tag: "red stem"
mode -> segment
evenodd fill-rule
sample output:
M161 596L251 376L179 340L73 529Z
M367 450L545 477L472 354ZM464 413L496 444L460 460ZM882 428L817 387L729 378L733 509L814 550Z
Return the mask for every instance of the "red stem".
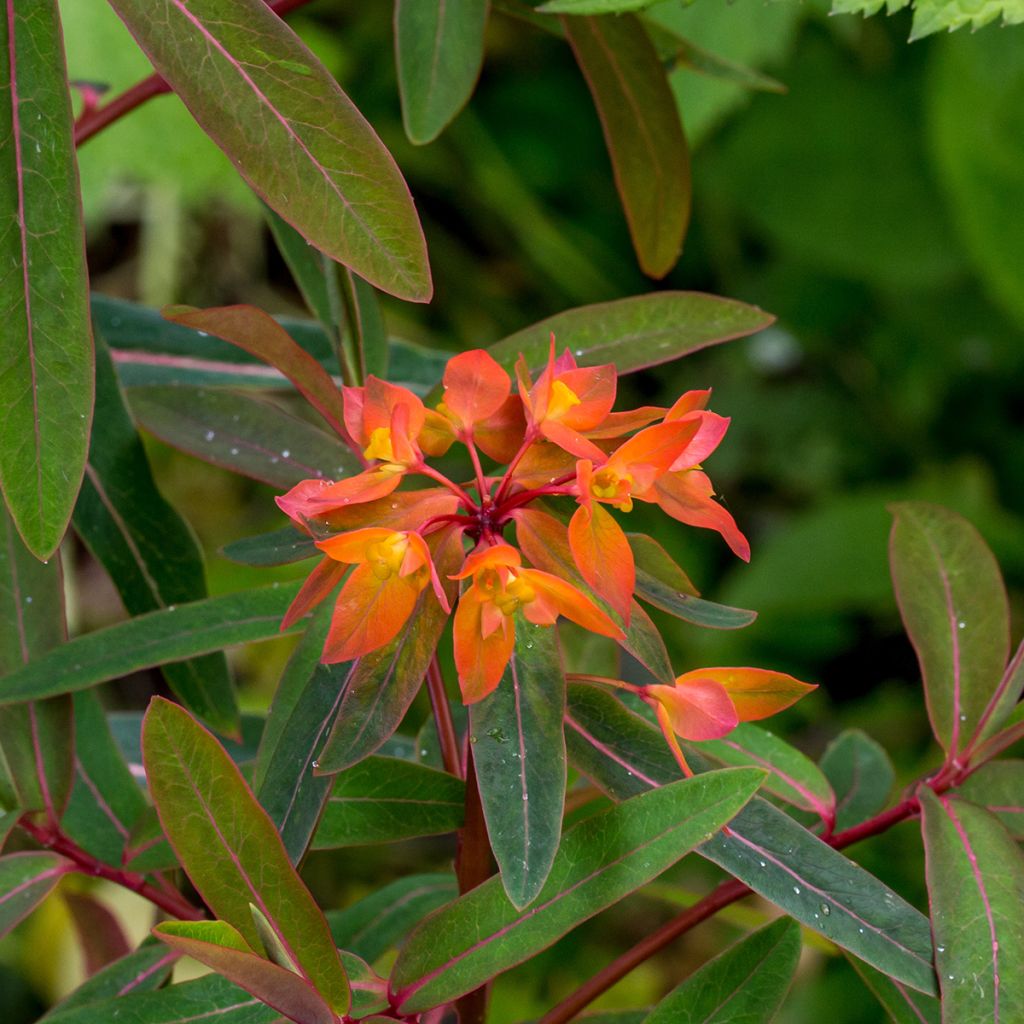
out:
M447 695L436 654L428 667L427 678L427 687L443 760L446 771L457 777L462 777L461 761L458 741L450 711Z
M84 850L63 833L36 825L26 817L19 821L20 827L46 848L65 856L76 864L78 870L82 873L106 879L137 893L173 917L186 920L202 920L205 916L204 912L190 903L178 892L164 892L147 882L143 875L115 868L100 861Z

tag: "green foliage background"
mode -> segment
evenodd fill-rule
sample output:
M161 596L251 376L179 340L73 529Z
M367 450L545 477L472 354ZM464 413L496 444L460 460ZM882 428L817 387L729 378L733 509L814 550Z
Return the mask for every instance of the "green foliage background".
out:
M633 402L668 403L685 388L714 386L713 408L734 421L708 470L754 547L751 566L735 563L719 539L652 519L635 524L657 536L710 598L760 611L758 622L741 633L667 629L678 671L713 663L769 665L823 685L782 724L786 734L815 756L844 724L863 727L891 751L904 779L925 762L930 742L911 649L900 630L886 565L887 502L910 497L941 502L972 519L997 554L1019 613L1024 575L1024 447L1019 396L1024 379L1024 60L1020 30L995 28L907 43L912 17L905 11L890 18L829 17L822 2L662 2L653 15L705 49L765 71L788 86L787 94L747 93L741 86L678 69L672 77L693 151L694 211L682 261L665 282L654 286L637 270L593 105L565 43L505 16L492 17L485 73L469 109L430 147L412 147L402 132L391 44L390 4L345 5L321 0L292 20L383 137L409 181L425 227L438 292L428 308L383 299L392 332L443 350L476 347L570 306L666 287L699 289L760 304L779 316L774 328L625 382ZM161 97L82 148L81 165L94 289L152 304L253 302L276 313L301 313L301 302L250 193L173 97ZM710 869L688 863L630 914L614 909L525 968L497 982L494 1021L527 1019L561 995L580 964L598 965L668 916L681 891L703 889ZM268 490L154 446L162 487L198 530L208 551L214 594L268 578L219 558L221 544L280 524ZM147 65L103 0L67 0L62 4L71 76L124 87L146 73ZM44 959L60 928L38 921L0 945L0 1007L6 1021L29 1020L64 981ZM779 1021L867 1022L881 1012L843 960L812 952ZM727 913L614 989L599 1006L636 1005L659 996L736 932ZM309 878L328 907L359 895L385 860L395 875L444 862L444 845L425 841L392 849L355 851L345 887L311 861ZM912 830L903 827L865 850L866 866L922 903ZM243 665L249 706L263 706L289 644L283 640ZM98 568L78 596L78 623L92 625L122 615ZM543 991L543 1005L524 1005L523 991ZM26 981L15 980L26 960L37 962Z

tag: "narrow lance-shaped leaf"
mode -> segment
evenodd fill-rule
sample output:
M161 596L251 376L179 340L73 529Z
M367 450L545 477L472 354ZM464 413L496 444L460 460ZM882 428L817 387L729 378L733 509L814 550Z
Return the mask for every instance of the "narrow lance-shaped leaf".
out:
M1018 839L1024 839L1024 760L1011 759L991 762L984 765L956 789L958 794L987 809L998 818L1011 835Z
M303 479L320 478L332 479L358 472L360 466L338 439L288 413L275 403L225 389L173 385L135 387L129 393L132 411L140 425L165 442L212 464L286 490Z
M50 852L27 852L0 857L0 937L6 934L41 902L52 890L62 876L74 867L69 860Z
M686 854L703 836L727 823L754 793L764 774L754 769L729 769L648 792L586 820L566 832L545 886L532 906L519 912L509 901L498 877L489 879L448 907L426 919L404 945L392 975L391 984L400 1014L417 1012L450 1001L544 949L574 927L639 888Z
M99 333L96 339L96 392L97 412L83 486L74 513L74 528L114 582L129 614L136 615L207 596L203 556L188 524L157 490L144 449L127 410L105 342ZM172 689L189 708L220 731L228 734L238 729L238 710L225 658L220 652L166 666L163 673Z
M1009 651L1009 610L1001 575L992 553L975 529L957 514L937 506L914 502L897 504L890 542L890 556L894 587L901 614L920 664L929 716L935 736L950 756L963 751L975 733L989 725L997 726L1018 699L1000 686Z
M928 920L881 882L766 801L756 796L730 824L729 832L700 845L699 852L802 923L908 985L926 993L936 992ZM617 800L678 779L678 769L657 729L612 696L592 686L570 686L567 719L567 741L571 762ZM706 768L694 755L690 763L697 771Z
M942 997L944 1021L957 1024L1004 1024L1024 1019L1024 980L1019 969L1024 953L1024 929L1021 925L1021 908L1024 903L1024 856L1007 832L990 813L954 796L937 796L924 786L920 792L926 872L936 950L936 965Z
M566 756L562 722L565 705L565 682L556 630L549 626L534 626L517 614L514 651L500 684L488 697L470 707L470 739L478 784L490 841L506 893L513 905L521 909L530 904L542 889L552 865L560 839L566 787Z
M345 1013L349 1005L348 983L321 911L295 871L274 826L255 799L232 760L212 736L179 707L157 697L150 705L143 728L143 753L149 785L165 832L197 890L214 913L235 928L251 949L263 948L250 906L257 908L303 976L336 1013Z
M938 1000L909 989L904 985L869 966L855 957L847 954L847 959L862 980L884 1008L893 1024L940 1024L940 1006Z
M301 40L260 0L208 0L201 4L172 0L114 0L113 5L155 67L186 105L199 124L225 152L256 192L316 247L392 294L415 301L428 301L432 291L423 236L407 186L393 160L369 124Z
M821 767L832 786L836 796L836 809L835 829L841 831L864 821L885 808L894 782L894 770L886 752L878 743L859 730L846 730L830 743L821 760Z
M613 18L589 17L563 17L567 37L585 76L601 120L617 186L641 269L652 277L661 278L672 269L680 254L690 215L690 177L689 154L678 109L662 63L641 22L631 14Z
M66 636L62 569L59 554L42 564L27 550L5 509L0 508L0 677L0 693L7 688L10 674L64 641ZM53 699L0 708L0 759L5 760L14 796L20 811L43 811L52 822L60 821L71 793L74 770L74 731L71 701L62 697Z
M341 271L340 282L341 297L345 310L349 338L357 359L357 367L361 380L371 374L383 379L388 374L389 358L389 342L382 311L374 287L348 269Z
M266 567L293 563L322 555L312 538L289 525L278 530L241 539L225 546L222 550L224 557L243 565Z
M774 1018L788 990L797 967L801 947L799 927L791 919L779 919L732 946L705 965L670 992L646 1019L645 1024L765 1024Z
M28 548L40 559L52 557L64 535L84 472L93 404L93 357L81 207L72 138L72 116L57 5L53 0L6 0L5 15L0 22L0 155L0 306L4 324L0 345L0 480L6 503Z
M329 797L313 842L314 849L323 849L388 842L453 832L463 825L465 786L461 780L442 771L396 758L374 756L334 776Z
M484 34L488 11L488 0L395 0L395 50L404 127L412 143L423 144L431 142L458 113L470 97L481 69L484 55Z
M6 676L0 692L0 704L80 690L134 671L222 649L231 645L275 638L280 634L280 622L298 590L298 584L276 585L207 599L151 613L75 638Z

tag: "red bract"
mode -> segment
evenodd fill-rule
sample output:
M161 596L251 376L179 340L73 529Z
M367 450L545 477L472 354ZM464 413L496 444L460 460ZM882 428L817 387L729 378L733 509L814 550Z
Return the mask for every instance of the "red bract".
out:
M440 530L455 537L455 571L445 570L463 589L454 602L454 655L464 702L478 702L498 685L514 651L517 620L550 629L561 615L594 633L625 643L636 578L632 546L617 517L630 512L635 501L657 503L678 519L719 530L737 553L747 557L746 543L729 514L711 499L710 483L698 466L720 443L729 421L706 410L709 391L689 391L673 407L612 411L616 392L615 366L580 367L568 352L556 355L553 338L547 362L534 382L524 357L516 364L517 394L507 371L482 349L452 357L443 375L443 400L432 409L408 389L370 377L364 386L344 389L344 420L366 468L340 481L305 480L277 501L298 527L313 536L326 557L307 579L285 621L290 625L341 585L324 654L325 661L352 660L378 649L412 626L412 615L421 599L451 610L428 547ZM665 708L689 708L685 715L688 732L719 736L745 717L723 682L710 677L682 686L683 676L676 687L649 688ZM532 549L532 566L505 536L514 521L522 532L526 520L545 523L545 552ZM431 466L424 456L446 452L454 445L464 446L472 477L455 481ZM573 513L567 525L556 507L562 500ZM428 487L412 489L416 476L428 478ZM500 464L485 470L481 454Z

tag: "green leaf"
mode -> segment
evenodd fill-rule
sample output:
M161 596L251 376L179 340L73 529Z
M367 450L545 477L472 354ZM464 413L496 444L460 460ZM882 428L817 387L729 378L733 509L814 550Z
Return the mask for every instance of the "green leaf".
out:
M293 563L321 555L316 547L313 538L296 530L293 526L289 525L278 530L241 539L225 546L222 550L224 557L240 564L258 567L267 567Z
M291 415L274 403L225 389L169 385L132 388L129 394L132 410L140 425L167 443L209 463L283 489L309 478L339 478L359 471L359 465L338 439Z
M700 839L729 821L754 793L764 774L752 769L728 769L651 791L585 820L565 834L546 884L532 907L520 912L509 902L498 877L492 878L426 920L405 943L394 968L391 984L400 1014L417 1012L450 1001L539 952L580 923L644 885L686 854Z
M847 954L848 961L888 1014L894 1024L940 1024L940 1006L938 1000L908 989L899 982L878 971L856 958Z
M334 1011L345 1014L349 1005L349 988L323 915L293 867L273 823L259 805L235 764L212 736L179 707L157 697L151 702L143 727L143 756L150 787L164 831L196 888L213 912L238 931L252 949L261 948L260 938L250 911L250 904L258 906L293 961L300 966L303 975Z
M860 730L853 729L845 731L829 744L820 762L821 768L833 788L836 798L835 830L841 831L865 821L883 809L888 801L894 780L894 770L886 751L875 741Z
M543 888L560 842L566 785L566 760L563 720L565 705L565 682L556 630L549 627L533 625L517 614L514 651L500 684L489 696L470 707L469 718L473 758L488 834L507 897L518 910L528 906Z
M116 1021L120 1024L194 1024L197 1020L207 1024L277 1024L281 1019L279 1014L224 978L216 975L207 976L154 991L131 992L73 1007L47 1016L46 1024L95 1024L99 1021Z
M129 614L136 615L207 596L203 558L197 542L187 523L161 495L154 482L146 454L124 402L103 335L96 334L96 414L85 477L74 514L75 530L114 582ZM164 675L172 689L189 708L220 731L230 733L238 730L238 710L225 658L220 652L164 667Z
M919 502L906 502L892 506L895 516L890 541L890 557L895 593L907 632L915 648L923 677L927 707L934 734L950 756L967 749L975 737L990 733L1005 717L1019 698L1003 679L1009 651L1009 611L1001 574L993 555L977 531L962 517L944 508Z
M157 70L186 105L199 124L225 152L256 192L316 247L397 297L426 302L432 293L424 240L408 189L389 153L348 97L294 33L260 0L213 0L197 9L178 0L161 0L157 8L144 0L114 0L113 5ZM205 74L193 73L201 64Z
M363 381L367 375L372 374L382 379L387 376L389 360L389 342L383 315L378 298L373 286L349 270L344 270L341 275L341 297L345 310L352 346L357 357L359 378Z
M0 342L0 483L8 508L27 547L40 560L53 556L67 528L84 470L93 402L93 359L81 207L72 136L72 117L57 4L8 0L0 34L0 137L6 141L0 154L0 211L6 228L0 235L0 299L4 328Z
M1021 927L1021 907L1024 902L1024 858L1010 835L990 813L954 796L937 796L925 786L919 792L922 815L922 832L926 855L926 874L936 948L936 969L942 994L943 1018L961 1024L999 1024L1024 1019L1024 981L1018 968L1024 956L1024 931Z
M107 966L87 979L39 1020L49 1023L58 1018L63 1018L74 1010L132 994L146 992L162 987L166 981L177 958L176 954L169 952L163 944L149 939L135 951Z
M706 347L752 334L770 325L775 318L752 305L701 293L664 291L580 307L549 317L490 346L489 353L506 368L512 368L522 352L531 371L537 372L547 364L551 332L555 333L558 344L569 348L582 367L615 362L618 374L625 374L680 358Z
M548 14L583 15L621 14L644 9L661 1L659 0L548 0L535 9L539 11Z
M650 277L663 278L679 259L690 215L690 169L689 154L679 113L661 61L641 22L631 14L610 18L562 18L566 34L589 87L602 124L616 182L640 266Z
M336 1024L338 1017L306 979L291 970L256 955L235 928L223 921L173 922L160 923L154 930L154 934L175 949L210 967L298 1024Z
M336 945L352 951L368 961L374 961L401 941L409 930L434 910L457 897L459 888L452 874L418 874L398 879L340 911L328 911L326 916Z
M752 934L721 953L669 993L646 1019L644 1024L768 1024L774 1017L782 1003L797 967L801 946L799 927L792 920L780 919Z
M389 644L359 659L342 695L340 708L326 743L317 756L316 770L323 774L331 774L352 766L379 749L395 732L420 688L448 618L429 587L421 594L405 628ZM454 599L454 584L448 580L449 575L457 571L463 557L460 535L452 531L441 531L431 539L432 555L439 577L449 589L449 601Z
M298 590L298 584L274 585L170 607L75 638L8 675L0 692L0 704L80 690L134 671L214 651L233 645L274 638L280 634L280 622Z
M913 0L914 17L910 40L914 41L938 31L952 31L969 25L975 31L1001 17L1003 25L1014 25L1024 22L1024 5L1018 0L933 0ZM912 0L833 0L832 13L860 13L866 16L876 14L884 7L889 15L909 5Z
M956 789L958 794L990 811L1015 839L1024 839L1024 760L1011 759L984 764Z
M977 36L964 34L932 42L926 98L927 127L934 161L954 223L988 291L1021 325L1024 321L1024 229L1018 217L1006 217L1003 212L1024 187L1024 149L1021 111L1024 106L1024 63L1017 33L990 31ZM942 6L952 10L973 8L977 14L1015 7L1024 19L1024 2L1009 0L1004 4L983 0L977 3L950 2Z
M62 823L63 830L89 853L116 867L122 867L122 859L131 831L148 806L144 796L113 739L100 700L93 691L76 693L73 698L76 742L76 778L70 802Z
M463 781L436 769L390 757L373 756L335 776L323 815L313 841L313 849L322 849L390 842L457 831L462 826L465 794Z
M722 739L691 744L694 748L713 761L726 766L750 765L768 770L769 774L762 788L794 806L817 815L822 821L831 824L835 815L835 796L827 779L818 766L799 750L765 729L751 723L741 723L728 736Z
M279 683L261 742L252 782L257 798L274 824L293 863L298 863L305 854L331 790L332 779L313 774L314 757L334 719L354 667L353 663L321 664L320 660L331 619L332 608L328 602L318 611L288 663Z
M63 875L74 868L73 863L51 852L26 852L0 857L0 937L6 934L39 904L52 890Z
M325 267L322 254L307 242L301 234L271 208L264 205L263 210L273 238L309 310L329 334L337 331L336 311L331 301L326 282Z
M927 919L878 880L766 801L756 796L730 824L728 837L723 834L699 847L699 852L797 920L912 987L928 993L935 992L930 936ZM570 686L566 739L572 763L617 800L675 780L679 773L658 730L612 696L591 686ZM705 766L692 759L694 770L703 770Z
M0 676L4 677L0 690L6 689L9 676L29 660L62 643L66 638L63 579L59 553L47 563L40 563L25 547L6 509L0 508ZM53 821L58 821L66 808L72 789L74 770L74 733L71 703L66 697L0 708L0 760L5 760L12 789L11 802L16 802L22 811L46 811Z
M395 0L395 50L403 118L406 134L414 144L424 144L433 141L468 101L478 78L484 58L484 35L488 12L488 0Z
M341 951L341 957L352 985L353 1001L350 1016L357 1019L376 1013L386 1013L389 1007L389 1001L387 993L387 980L378 975L363 959L347 951Z

